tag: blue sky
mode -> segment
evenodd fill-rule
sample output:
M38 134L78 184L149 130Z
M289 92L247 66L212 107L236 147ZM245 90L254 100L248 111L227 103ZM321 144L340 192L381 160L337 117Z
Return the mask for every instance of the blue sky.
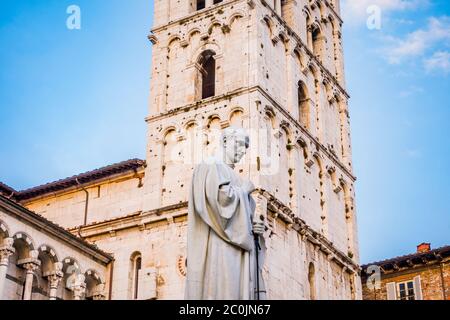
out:
M0 0L0 180L17 189L23 189L131 158L145 158L146 136L145 118L148 107L151 47L146 37L152 24L152 0L19 0ZM352 98L350 102L355 173L358 177L356 188L361 258L364 263L412 252L420 242L431 242L433 247L450 244L450 177L447 167L450 163L450 81L450 3L445 0L343 0L344 36L347 86ZM67 30L66 25L66 7L76 3L81 9L81 30ZM376 4L381 11L381 29L368 30L366 8Z

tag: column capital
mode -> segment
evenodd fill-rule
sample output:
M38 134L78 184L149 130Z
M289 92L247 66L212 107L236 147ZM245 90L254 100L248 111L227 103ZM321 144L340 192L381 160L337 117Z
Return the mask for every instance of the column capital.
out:
M86 285L85 283L81 283L73 287L73 292L74 300L81 300L86 291Z
M15 249L13 246L14 239L10 238L6 238L0 246L0 266L4 266L9 264L9 257L15 253Z
M79 275L75 275L75 278L72 283L69 287L69 288L73 293L74 300L81 300L86 291L86 287L85 276L81 274L77 274Z
M20 266L25 269L27 273L34 273L40 266L40 261L36 259L23 259L26 260L30 260L25 262L19 263Z
M93 300L104 300L106 299L105 288L105 283L104 285L103 283L96 286L93 291Z
M49 284L49 287L52 288L56 289L59 287L61 280L62 280L64 275L63 272L59 271L55 271L47 275L47 279Z

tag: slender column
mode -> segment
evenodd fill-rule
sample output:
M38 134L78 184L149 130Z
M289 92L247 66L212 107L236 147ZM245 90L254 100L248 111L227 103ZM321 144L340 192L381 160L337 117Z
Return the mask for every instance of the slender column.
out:
M205 3L205 8L207 8L213 6L213 0L206 0Z
M81 275L77 275L75 280L73 284L70 289L72 290L73 294L73 300L82 300L83 297L86 291L86 289L85 276L80 274Z
M33 280L35 271L39 268L41 263L38 259L39 252L36 250L34 250L29 252L29 257L18 261L18 265L25 269L26 271L25 287L24 290L23 300L31 300Z
M63 274L62 270L63 264L59 262L58 262L54 264L54 270L49 273L44 275L45 276L47 277L47 280L49 284L49 300L56 300L57 298L57 292L64 274Z
M9 260L10 256L14 254L15 250L13 246L13 244L14 240L12 238L8 238L3 240L3 244L0 247L0 301L3 297L3 293L6 280L6 276L9 263Z
M39 264L35 262L30 262L22 265L22 266L26 271L26 276L24 293L23 300L31 300L32 292L33 280L35 271L39 268Z
M106 299L105 288L105 284L100 284L96 286L93 293L93 300L104 300Z

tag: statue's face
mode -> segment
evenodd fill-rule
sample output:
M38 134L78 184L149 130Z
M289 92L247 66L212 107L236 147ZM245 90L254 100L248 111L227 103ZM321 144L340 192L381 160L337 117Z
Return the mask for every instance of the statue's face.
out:
M243 136L237 135L232 138L228 138L225 145L225 151L227 159L230 163L235 164L239 162L244 156L246 152L247 148L246 147L246 140L245 136Z

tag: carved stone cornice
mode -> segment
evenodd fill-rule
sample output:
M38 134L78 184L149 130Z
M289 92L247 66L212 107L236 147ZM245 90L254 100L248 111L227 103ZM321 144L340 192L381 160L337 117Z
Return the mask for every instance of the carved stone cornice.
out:
M330 261L334 261L341 266L346 268L351 273L360 273L360 267L350 258L335 247L326 237L312 229L311 227L307 225L305 221L294 215L290 208L264 189L256 189L257 192L267 198L270 211L272 211L277 218L280 219L287 224L291 224L293 229L297 231L303 238L305 238L314 245L327 256Z
M0 247L0 266L7 266L9 263L9 258L15 253L15 249L13 246L14 239L10 238L3 239L3 243Z

